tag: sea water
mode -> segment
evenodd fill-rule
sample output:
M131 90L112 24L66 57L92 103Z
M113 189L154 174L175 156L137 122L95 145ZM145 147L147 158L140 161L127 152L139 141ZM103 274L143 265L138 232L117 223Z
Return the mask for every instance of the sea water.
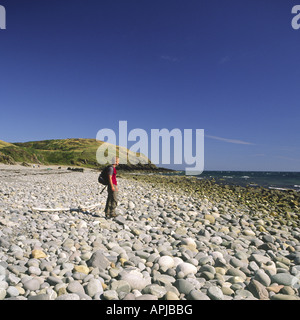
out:
M195 176L199 179L214 179L217 183L224 184L245 186L262 187L273 189L291 189L295 190L300 191L300 172L277 172L269 171L271 172L261 171L204 171L201 175ZM176 171L172 172L163 173L163 174L170 175L185 175L185 171Z

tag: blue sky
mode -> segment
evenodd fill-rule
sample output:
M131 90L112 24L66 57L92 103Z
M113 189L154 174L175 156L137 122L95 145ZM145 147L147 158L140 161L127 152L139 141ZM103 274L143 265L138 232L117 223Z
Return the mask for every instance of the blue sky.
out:
M108 1L98 0L0 0L0 4L6 7L7 30L0 30L0 139L9 142L18 142L48 139L81 138L95 138L99 129L108 128L118 131L119 120L128 120L128 129L141 128L148 132L152 129L205 129L205 170L261 170L300 171L299 123L300 117L300 58L300 31L292 28L292 8L300 1L270 0L115 0Z

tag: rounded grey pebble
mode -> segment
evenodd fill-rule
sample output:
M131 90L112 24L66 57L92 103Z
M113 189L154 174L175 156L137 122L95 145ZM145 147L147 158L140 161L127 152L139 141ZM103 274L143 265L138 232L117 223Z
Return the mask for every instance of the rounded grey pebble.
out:
M40 286L40 284L39 280L35 279L31 279L31 280L26 281L23 286L25 287L23 288L27 290L34 291L39 290Z
M224 298L224 296L222 290L218 287L214 286L210 286L212 287L208 288L207 295L213 300L223 300Z
M80 299L79 295L72 293L68 294L65 294L61 295L54 300L80 300Z

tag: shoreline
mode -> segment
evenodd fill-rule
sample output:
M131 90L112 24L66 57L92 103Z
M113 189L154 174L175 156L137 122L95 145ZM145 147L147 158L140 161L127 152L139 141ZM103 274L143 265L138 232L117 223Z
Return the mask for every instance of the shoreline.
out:
M119 165L118 172L133 175L151 175L174 176L182 176L188 178L195 178L199 180L209 180L220 185L226 185L238 187L248 187L270 189L285 191L293 190L299 192L300 192L300 181L289 187L285 187L281 184L279 182L277 187L271 184L268 185L265 183L250 181L248 183L248 179L253 179L253 177L247 176L238 177L238 178L230 176L214 176L215 173L219 174L246 173L254 174L258 173L273 174L300 174L300 172L286 171L236 171L212 170L204 171L201 175L195 176L186 176L183 170L176 170L160 167L153 168L149 167L141 168L143 167L133 168L122 165ZM93 170L98 172L102 170L101 168L97 167L84 166L72 165L74 166L66 165L52 164L50 165L31 163L30 164L17 162L15 165L0 163L0 170L12 170L14 169L19 170L27 168L30 169L49 169L53 170L58 169L62 169L79 170L77 169L86 170ZM244 178L244 180L240 179Z
M16 168L12 166L7 170L0 170L0 226L0 300L142 300L300 300L300 232L298 207L291 207L297 200L293 192L262 190L220 186L212 182L183 177L118 173L119 194L118 217L106 220L103 212L107 193L99 194L102 188L97 181L99 172L91 169L80 172L67 171L66 168L48 170L44 168ZM49 210L41 211L31 210L37 206ZM95 205L100 205L90 210L81 208ZM73 208L54 212L58 208Z
M258 186L247 186L220 184L214 179L198 179L197 177L181 176L150 175L141 173L134 176L133 174L129 173L123 175L127 177L127 178L152 183L156 183L165 187L169 187L170 189L183 190L189 194L194 194L194 196L202 197L211 195L212 200L216 200L223 194L231 193L232 199L238 203L251 207L251 201L254 200L257 202L261 201L262 203L266 202L266 199L272 202L272 205L276 207L280 212L289 211L294 212L298 215L300 215L300 193L293 189L281 190L277 188L271 189ZM277 203L280 206L276 206Z

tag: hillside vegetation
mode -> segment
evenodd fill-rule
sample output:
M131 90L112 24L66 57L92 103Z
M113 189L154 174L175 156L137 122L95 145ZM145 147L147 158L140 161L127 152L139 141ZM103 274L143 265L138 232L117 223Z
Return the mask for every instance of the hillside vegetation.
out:
M8 143L0 140L0 162L10 164L17 162L33 163L51 165L69 165L96 168L104 167L98 163L96 159L96 152L103 142L92 139L76 139L64 139L52 140L34 141L22 143ZM143 158L147 164L145 165L120 165L121 168L126 169L156 169L155 165L151 164L150 160L141 154L138 153L133 156ZM116 146L117 154L120 158L120 161L126 159L128 153L129 154L133 155L132 152L123 147Z

